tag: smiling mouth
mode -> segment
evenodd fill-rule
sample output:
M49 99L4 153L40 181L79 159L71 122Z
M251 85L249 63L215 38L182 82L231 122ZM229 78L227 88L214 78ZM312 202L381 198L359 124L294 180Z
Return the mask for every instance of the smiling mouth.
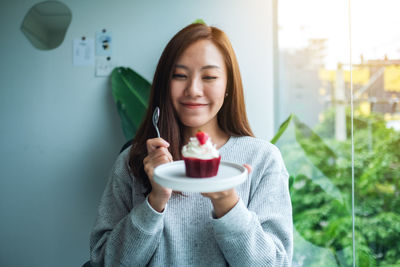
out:
M194 109L201 108L207 106L207 104L195 103L180 103L185 107L190 109Z

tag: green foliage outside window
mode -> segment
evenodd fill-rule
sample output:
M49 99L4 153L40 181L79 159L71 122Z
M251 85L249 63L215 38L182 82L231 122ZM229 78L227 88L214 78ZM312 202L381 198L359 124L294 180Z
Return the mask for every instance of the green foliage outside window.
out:
M326 255L299 255L306 253L306 249L295 243L295 257L302 258L302 266L352 266L351 168L351 148L350 131L348 131L348 140L341 142L334 139L334 110L325 113L325 120L312 130L295 117L293 130L295 137L291 142L284 141L280 147L285 161L294 182L290 189L292 198L294 222L296 232L304 239L314 245L326 249L332 257L329 265ZM356 266L400 266L400 132L387 128L382 116L374 114L367 117L357 116L354 121L355 171L355 228L356 250ZM347 115L347 129L351 129L350 119Z

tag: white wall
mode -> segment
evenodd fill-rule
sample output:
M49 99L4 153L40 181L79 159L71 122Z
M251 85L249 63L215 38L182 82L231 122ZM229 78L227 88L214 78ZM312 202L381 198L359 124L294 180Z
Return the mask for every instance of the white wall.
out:
M40 51L34 48L23 35L19 29L24 16L31 6L41 1L27 0L1 0L0 5L0 27L3 35L0 52L0 234L0 266L79 266L89 258L89 234L95 218L97 205L110 169L120 148L124 141L118 116L111 97L109 78L94 78L94 67L72 67L72 39L82 36L94 37L95 32L105 28L111 31L114 39L113 58L117 65L129 66L151 81L158 58L163 48L175 32L198 18L225 30L230 38L237 53L243 77L248 113L255 135L269 140L273 135L272 30L272 0L221 0L185 1L181 0L159 1L108 1L104 0L62 1L71 9L73 17L65 39L61 46L51 51Z

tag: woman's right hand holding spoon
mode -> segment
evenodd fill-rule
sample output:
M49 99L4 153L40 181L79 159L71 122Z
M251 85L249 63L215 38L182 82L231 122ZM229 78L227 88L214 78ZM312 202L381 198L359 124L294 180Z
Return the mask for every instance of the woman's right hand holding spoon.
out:
M161 212L164 210L166 204L170 198L172 193L172 189L167 188L163 187L154 181L154 169L158 166L165 163L172 162L173 160L172 156L168 150L169 144L168 142L161 138L155 138L151 139L148 139L146 144L148 153L143 162L145 171L148 177L152 187L152 189L149 195L148 200L150 204L156 211Z

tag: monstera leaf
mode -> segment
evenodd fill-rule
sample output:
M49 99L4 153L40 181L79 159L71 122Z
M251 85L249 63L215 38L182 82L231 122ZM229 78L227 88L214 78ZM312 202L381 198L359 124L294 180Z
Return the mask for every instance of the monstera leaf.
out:
M151 84L144 78L130 68L118 67L112 71L111 78L112 94L120 116L123 132L126 139L129 140L133 138L145 114L150 93Z

